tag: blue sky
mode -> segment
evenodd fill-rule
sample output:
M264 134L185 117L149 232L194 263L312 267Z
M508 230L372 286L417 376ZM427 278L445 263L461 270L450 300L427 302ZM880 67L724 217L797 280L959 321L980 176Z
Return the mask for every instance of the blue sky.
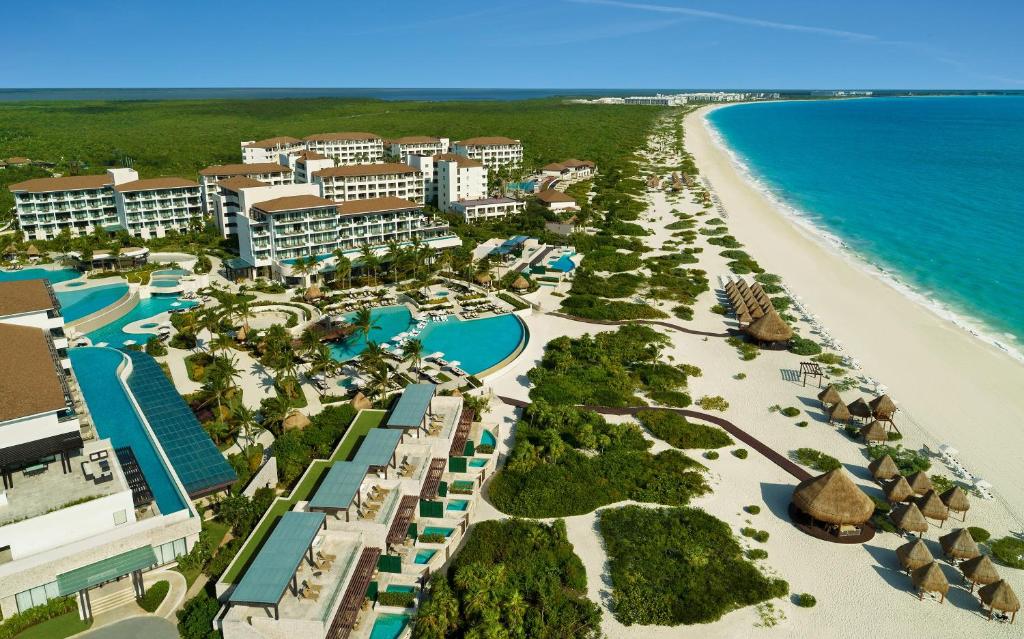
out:
M7 0L0 29L5 55L0 58L0 86L9 87L288 87L745 88L1024 88L1024 43L1018 32L1024 21L1024 1L872 0L837 2L830 0L538 0L332 1L237 0Z

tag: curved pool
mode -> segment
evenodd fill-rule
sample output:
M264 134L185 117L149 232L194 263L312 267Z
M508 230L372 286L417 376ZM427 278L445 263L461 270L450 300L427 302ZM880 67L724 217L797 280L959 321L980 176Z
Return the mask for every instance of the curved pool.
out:
M463 320L450 316L443 322L429 322L419 337L423 344L424 355L440 351L448 361L458 361L461 368L470 374L477 374L498 364L515 352L525 337L525 330L519 318L510 314L473 320ZM370 310L377 328L370 331L369 341L382 343L415 326L410 311L404 306L393 306ZM332 353L337 360L346 361L355 357L365 349L366 341L362 336L354 336L345 342L331 346ZM344 319L350 320L355 314L347 314Z
M0 272L0 282L5 281L17 281L33 279L47 279L53 284L70 280L80 277L81 273L74 269L57 269L29 268L16 271L4 271Z
M74 287L78 287L83 286L88 282L80 281L70 281L65 284L65 286L69 288Z
M176 279L171 279L151 279L150 286L161 288L170 288L175 287L179 285L179 281Z
M180 301L174 296L156 296L139 300L135 307L124 316L86 334L94 345L104 343L114 347L119 347L129 340L140 344L144 343L155 333L160 324L156 322L148 322L138 327L147 331L146 333L130 333L123 331L124 327L134 322L151 318L174 307L181 307L188 308L195 306L198 302L188 301Z
M115 303L127 293L129 288L127 284L122 282L94 287L79 290L57 292L56 295L62 307L62 312L65 322L72 322L97 312Z

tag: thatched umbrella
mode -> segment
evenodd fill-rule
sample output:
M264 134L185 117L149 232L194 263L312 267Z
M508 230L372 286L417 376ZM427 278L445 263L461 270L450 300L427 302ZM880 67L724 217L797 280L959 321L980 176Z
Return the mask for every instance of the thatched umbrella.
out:
M983 604L989 605L989 617L991 618L994 610L998 610L1004 613L1011 613L1011 623L1015 622L1015 614L1019 610L1020 606L1019 600L1008 583L1001 578L1000 580L984 586L979 589L979 596Z
M323 294L317 284L313 284L309 287L308 287L304 295L305 300L309 301L321 298Z
M885 419L889 419L896 412L897 408L894 402L886 393L872 400L869 404L873 414L876 418Z
M838 390L834 385L830 384L825 389L818 393L817 397L821 403L823 408L827 406L834 405L838 403L842 403L842 399Z
M918 498L916 502L923 515L927 518L940 521L940 527L949 516L948 509L933 489L929 489L922 497Z
M919 598L923 599L924 592L937 592L941 594L941 601L944 602L945 597L949 589L949 583L937 562L931 562L931 563L911 571L911 577L913 585L919 590Z
M998 581L1000 577L991 559L988 555L982 554L975 557L961 562L959 566L964 575L965 580L971 583L970 590L972 593L974 587L979 584L990 584Z
M926 473L923 471L917 471L909 476L907 480L915 494L922 495L924 494L933 488L932 484Z
M829 420L831 424L837 421L847 422L851 419L851 415L846 405L839 401L828 410Z
M873 478L877 481L890 479L899 475L899 470L895 463L889 455L885 455L870 462L868 467L872 474Z
M941 500L947 507L951 511L962 514L962 521L966 521L966 513L970 507L970 503L966 493L963 489L958 486L954 486L940 495Z
M897 548L895 552L902 568L908 572L929 564L933 562L934 558L923 541L919 538L905 544Z
M528 281L524 276L520 275L515 279L511 285L513 289L519 290L523 290L528 289L530 285Z
M18 251L16 246L13 242L8 244L4 251L4 255L16 255Z
M762 318L765 314L765 310L762 310L760 306L754 305L755 306L748 307L750 312L751 317L755 320Z
M245 342L248 336L248 328L245 324L236 331L235 339L239 342Z
M363 410L372 408L372 404L368 398L361 392L357 392L356 394L350 402L350 405L357 410Z
M746 304L741 301L734 305L734 310L737 315L741 314L739 313L749 314L749 310Z
M739 279L737 282L737 288L741 291L746 291L750 290L748 285L744 279Z
M887 433L885 427L881 422L875 420L861 428L860 433L861 437L868 443L875 442L883 442L887 440Z
M29 257L39 257L40 253L39 249L34 244L30 244L27 249L26 252Z
M799 510L819 521L836 525L860 525L868 521L874 513L875 507L874 503L849 477L842 469L836 469L817 477L800 482L794 490L792 501Z
M906 479L901 476L897 476L896 479L885 486L884 490L887 500L891 503L907 502L913 495L913 491Z
M870 408L866 401L862 398L858 398L849 404L847 407L850 413L855 417L862 419L869 419L873 416Z
M755 281L749 286L750 290L756 294L761 294L762 296L765 292L762 286L759 282Z
M956 559L972 559L977 557L981 554L977 544L970 533L966 528L956 529L945 535L939 538L940 544L946 556Z
M475 275L474 280L477 284L486 285L490 283L492 278L489 274L485 273L479 273Z
M737 320L738 324L750 324L753 320L751 316L746 310L737 313Z
M773 308L765 312L764 316L756 320L745 329L748 335L761 342L784 342L790 340L794 334L792 329L779 315Z
M892 511L891 518L894 524L903 531L919 533L919 537L928 530L928 523L915 503L909 503Z
M307 416L296 409L290 412L285 418L282 423L284 430L303 429L311 423Z

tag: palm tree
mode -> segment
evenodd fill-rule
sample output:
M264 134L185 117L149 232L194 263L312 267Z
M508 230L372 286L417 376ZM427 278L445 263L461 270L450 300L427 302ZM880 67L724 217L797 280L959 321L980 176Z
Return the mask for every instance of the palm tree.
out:
M315 257L310 257L306 258L301 257L296 258L292 266L292 271L301 276L303 280L303 286L310 284L308 276L317 271L317 261Z
M404 346L404 351L407 356L413 360L416 370L419 370L421 363L423 352L423 345L420 339L409 339Z
M351 284L352 264L350 259L346 257L343 250L339 247L332 252L335 259L335 282L346 279L348 283L348 288L351 288Z
M208 343L208 350L212 351L212 343L219 333L220 325L220 319L216 310L211 308L206 310L199 314L198 321L198 328L207 330L210 335L210 339Z
M365 341L369 341L369 336L371 331L380 327L374 323L373 315L369 309L359 309L356 313L351 322L355 329L355 334L361 335Z
M371 397L375 401L381 399L386 393L389 387L391 380L391 369L387 366L379 366L370 371L369 376L369 382L367 388Z
M367 343L366 348L359 354L359 367L365 372L370 373L375 370L386 366L384 359L384 350L375 342L371 341Z
M218 351L225 352L236 344L229 335L218 332L210 342L210 347L211 353L215 353Z
M387 252L386 256L389 261L390 259L390 269L393 283L397 284L399 277L399 263L402 253L402 249L399 243L395 238L387 242Z
M423 250L424 246L420 238L417 236L412 239L411 247L411 251L414 259L413 276L417 276L420 264L420 260L423 255Z
M206 369L203 387L208 396L206 404L216 401L217 409L217 419L223 419L223 402L234 394L237 389L235 383L241 374L233 358L224 355L214 357L212 362Z
M321 344L319 336L311 328L307 328L302 331L299 340L300 348L303 355L308 356L315 352Z
M256 419L256 412L245 406L241 398L241 393L232 398L229 407L232 415L238 423L240 434L247 443L244 449L255 444L254 433L258 425Z
M330 348L324 344L319 344L317 349L312 353L310 365L308 371L308 375L313 376L321 374L326 374L334 371L338 368L338 363L333 357Z
M291 402L287 397L281 394L277 394L264 400L261 406L264 427L276 433L280 432L280 428L284 420L291 410Z
M370 273L374 283L376 283L376 275L380 262L372 247L369 243L364 243L360 250L360 255L362 262L364 273Z

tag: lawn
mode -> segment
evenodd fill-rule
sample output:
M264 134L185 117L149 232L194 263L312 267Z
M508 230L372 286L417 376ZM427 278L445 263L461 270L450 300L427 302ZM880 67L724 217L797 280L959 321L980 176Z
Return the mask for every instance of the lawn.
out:
M32 626L16 636L16 639L62 639L87 630L91 625L91 621L81 621L76 610Z
M292 491L288 498L279 498L272 504L268 514L254 531L244 546L240 549L234 562L222 578L225 582L234 583L248 565L279 518L299 501L307 501L322 477L334 462L349 460L353 455L369 430L380 426L387 411L365 410L360 412L349 428L330 461L318 460L313 462L301 481Z

